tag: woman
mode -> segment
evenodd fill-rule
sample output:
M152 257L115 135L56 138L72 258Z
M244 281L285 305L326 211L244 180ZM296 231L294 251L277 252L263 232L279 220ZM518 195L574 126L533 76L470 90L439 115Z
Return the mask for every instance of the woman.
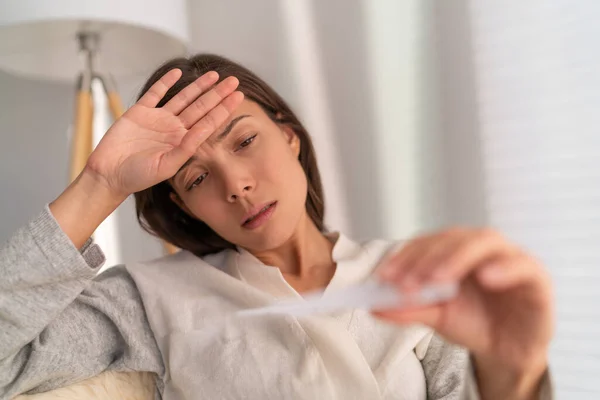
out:
M453 398L518 399L550 398L546 358L552 331L551 289L547 273L528 255L491 230L456 229L413 239L376 272L378 277L408 291L428 282L462 282L458 297L444 304L407 310L380 310L375 316L360 310L302 318L283 316L234 318L234 311L261 306L317 288L335 289L366 279L391 244L379 241L357 244L339 234L326 233L323 224L323 193L309 135L283 100L250 71L226 59L208 54L167 62L150 77L137 103L115 122L94 151L80 177L27 226L18 232L0 253L0 266L3 276L0 324L0 393L7 398L26 391L46 391L108 370L155 372L158 376L158 394L167 399L224 398L448 399ZM147 263L112 268L94 279L104 257L89 238L97 226L131 193L135 193L138 218L147 229L185 251Z

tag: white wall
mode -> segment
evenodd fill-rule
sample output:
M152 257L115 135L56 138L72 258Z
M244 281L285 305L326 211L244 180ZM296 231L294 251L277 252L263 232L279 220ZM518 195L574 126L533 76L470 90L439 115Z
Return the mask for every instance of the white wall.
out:
M316 26L320 40L321 55L325 80L333 123L333 129L340 158L341 180L343 180L349 221L349 233L358 239L382 236L384 229L384 220L379 212L381 202L380 189L380 180L377 174L376 149L373 138L375 117L371 105L371 87L368 61L365 56L368 44L366 19L364 15L364 2L359 0L332 0L328 1L313 1L315 13Z
M422 106L424 123L430 118L439 118L426 132L421 153L424 193L431 203L425 208L432 216L423 215L423 226L428 227L455 225L483 226L489 223L485 205L485 177L483 173L483 162L481 149L480 126L478 111L475 68L467 0L437 1L428 7L429 18L426 27L426 42L431 46L425 56L424 67L433 69L430 76L432 84L424 90L429 94L427 98L432 107ZM436 165L428 168L431 159Z
M50 199L59 194L68 176L67 163L68 154L67 134L72 108L72 89L66 86L37 82L16 78L0 71L0 240L5 240L17 228L23 224Z
M369 208L370 204L377 204L378 188L374 162L375 158L373 143L370 136L374 128L369 101L369 79L364 54L366 50L365 23L362 13L362 2L357 0L307 1L300 6L296 3L276 0L263 0L248 2L229 0L214 2L192 1L192 14L198 18L191 21L194 50L218 53L236 60L256 72L287 100L313 136L324 185L327 210L326 221L331 229L341 229L357 237L370 237L382 235L382 222L377 211ZM290 16L290 12L312 10L314 21L309 21L315 31L311 33L318 41L313 43L310 37L298 38L298 33L308 29L304 15ZM316 81L325 86L313 88L314 93L307 93L304 89ZM317 63L307 65L305 70L297 68L306 62ZM305 54L316 45L316 54ZM315 109L313 103L320 103L324 109Z

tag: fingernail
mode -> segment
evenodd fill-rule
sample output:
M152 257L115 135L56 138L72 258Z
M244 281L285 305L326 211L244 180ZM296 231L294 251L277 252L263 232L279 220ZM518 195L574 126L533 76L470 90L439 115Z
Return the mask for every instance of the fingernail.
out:
M484 276L484 279L489 280L497 280L502 274L502 268L497 265L492 264L492 265L485 267L485 269L481 272Z

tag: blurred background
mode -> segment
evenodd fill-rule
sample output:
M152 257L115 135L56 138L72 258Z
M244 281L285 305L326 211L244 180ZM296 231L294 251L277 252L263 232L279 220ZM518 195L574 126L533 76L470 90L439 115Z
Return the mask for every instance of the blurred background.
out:
M188 0L186 14L189 26L188 53L211 52L229 57L256 72L289 101L314 138L325 187L328 226L357 239L382 238L398 239L454 225L493 226L539 257L554 276L558 321L551 359L559 399L597 399L600 389L595 380L600 370L600 307L600 240L600 2L593 0L507 0L500 2L477 0L253 0ZM4 240L62 191L67 184L75 84L33 80L0 70L0 241ZM96 234L109 259L107 265L150 259L164 254L162 244L137 226L133 202L130 198ZM116 83L126 106L132 104L143 82L158 65L149 65ZM105 100L98 96L94 127L103 133L110 124ZM0 15L15 3L1 1Z

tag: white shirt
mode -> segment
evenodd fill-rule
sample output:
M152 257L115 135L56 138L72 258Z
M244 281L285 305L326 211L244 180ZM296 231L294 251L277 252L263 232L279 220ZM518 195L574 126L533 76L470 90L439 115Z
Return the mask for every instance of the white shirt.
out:
M317 315L298 318L282 315L274 315L240 319L233 316L234 311L267 305L282 298L301 297L286 281L278 268L265 265L244 249L224 251L201 259L186 251L150 262L127 266L141 293L150 324L162 354L166 368L163 397L169 399L381 399L473 398L462 393L467 361L466 352L443 342L428 328L420 326L399 326L379 321L363 310L353 310L332 315ZM390 244L382 241L373 241L360 245L339 234L331 256L338 266L326 292L362 281L369 275Z

